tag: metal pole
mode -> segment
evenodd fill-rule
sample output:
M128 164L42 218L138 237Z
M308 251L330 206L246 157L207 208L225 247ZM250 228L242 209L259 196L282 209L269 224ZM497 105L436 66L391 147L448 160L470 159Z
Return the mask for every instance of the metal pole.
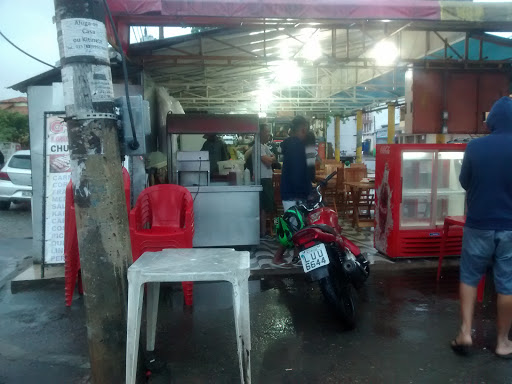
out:
M357 138L356 159L356 163L362 163L362 131L363 127L362 114L362 110L358 110L356 114L357 132Z
M340 160L340 116L336 116L335 125L335 159L338 163Z
M58 40L62 68L61 72L62 78L68 131L80 258L85 296L86 319L92 383L123 383L125 379L125 352L127 287L126 276L128 264L131 260L131 250L116 121L114 106L112 81L102 3L95 0L54 0Z
M392 144L394 143L395 131L395 107L394 103L389 103L388 106L388 125L387 138L387 142L388 144Z

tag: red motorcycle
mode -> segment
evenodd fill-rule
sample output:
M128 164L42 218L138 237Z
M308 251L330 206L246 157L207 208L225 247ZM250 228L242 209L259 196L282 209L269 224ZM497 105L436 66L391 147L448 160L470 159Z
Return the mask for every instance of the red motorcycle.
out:
M312 281L317 281L327 302L348 328L355 328L356 318L356 303L355 290L361 287L369 276L369 263L358 247L348 239L341 235L342 229L339 224L337 212L325 206L321 192L321 188L327 184L337 172L334 172L318 184L307 200L299 204L299 209L306 220L307 226L295 233L292 238L293 243L298 249L304 271Z

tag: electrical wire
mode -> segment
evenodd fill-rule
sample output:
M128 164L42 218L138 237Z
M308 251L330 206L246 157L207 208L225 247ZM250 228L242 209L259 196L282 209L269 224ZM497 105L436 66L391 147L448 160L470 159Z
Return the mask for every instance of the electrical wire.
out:
M138 149L140 145L137 139L130 99L128 85L128 77L126 63L126 58L124 54L120 40L115 26L113 20L112 15L108 6L106 0L103 1L104 6L109 18L110 23L116 39L117 50L120 54L122 59L122 65L124 81L127 106L131 127L133 139L129 144L130 148L134 150Z
M55 69L59 69L58 68L54 66L39 59L25 51L19 47L11 41L0 31L0 35L10 44L15 48L26 55L35 60L43 64Z

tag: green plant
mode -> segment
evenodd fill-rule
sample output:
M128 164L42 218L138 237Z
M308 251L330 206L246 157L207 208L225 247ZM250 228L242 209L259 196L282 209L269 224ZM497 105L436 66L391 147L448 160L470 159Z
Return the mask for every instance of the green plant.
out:
M29 147L29 125L28 116L15 112L0 110L0 142L13 142L21 144L22 147L25 148Z

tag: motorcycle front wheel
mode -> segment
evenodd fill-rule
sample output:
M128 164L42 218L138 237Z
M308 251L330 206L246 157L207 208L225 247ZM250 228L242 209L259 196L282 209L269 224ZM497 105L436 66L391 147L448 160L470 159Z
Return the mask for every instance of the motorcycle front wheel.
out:
M341 320L344 326L348 329L353 329L356 324L356 302L355 291L351 283L347 281L341 281L340 278L329 275L319 281L320 288L327 302Z

